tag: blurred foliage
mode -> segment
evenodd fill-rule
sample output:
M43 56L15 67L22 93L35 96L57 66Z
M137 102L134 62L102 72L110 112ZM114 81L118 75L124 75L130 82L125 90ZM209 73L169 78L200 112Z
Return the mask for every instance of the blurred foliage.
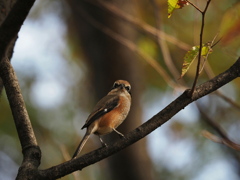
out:
M43 155L41 168L46 168L69 159L83 133L80 129L90 110L93 105L94 99L91 95L91 86L88 82L88 70L81 51L81 47L76 46L71 26L66 33L69 33L62 37L68 48L64 53L58 50L65 62L63 69L55 69L56 73L52 73L53 79L59 83L59 87L65 89L63 96L59 97L62 101L50 107L43 107L39 99L34 98L39 95L36 85L40 80L41 73L32 69L33 73L23 73L32 70L21 67L16 67L23 94L35 133ZM211 127L207 125L193 104L177 115L169 122L154 132L155 140L148 138L150 145L149 152L155 165L155 179L172 180L172 179L197 180L205 174L205 178L212 175L207 169L219 170L215 164L219 161L225 162L230 180L239 179L240 162L238 153L222 145L216 144L202 137L201 130L206 129L211 132L215 132ZM231 66L240 54L239 1L235 0L227 1L212 1L206 15L206 21L203 39L204 43L211 41L218 32L223 36L223 40L213 48L214 51L208 59L212 72L217 75ZM158 9L161 19L161 29L168 34L186 43L191 47L199 43L200 15L193 7L189 6L176 10L169 20L167 1L157 0ZM182 89L175 89L169 88L168 84L143 58L141 60L144 65L144 71L146 78L144 101L146 112L150 117L159 111L181 93ZM216 95L211 95L198 101L205 109L204 110L213 120L218 122L235 142L240 142L239 132L240 126L239 120L240 111ZM17 164L21 163L22 155L14 123L5 93L0 97L0 151L7 155ZM62 22L69 21L68 10L63 1L37 1L29 17L28 21L36 22L41 21L42 17L57 16ZM142 32L138 32L138 40L135 42L140 49L155 59L169 74L169 69L162 59L163 55L155 39ZM140 19L155 27L154 7L147 1L133 1ZM107 168L104 161L76 173L83 179L106 179L105 175L101 173L101 168ZM175 45L167 42L172 61L180 74L184 57L186 50L180 49ZM236 79L220 90L237 103L240 104L240 79ZM193 63L188 72L183 78L187 86L191 86L195 75L195 63ZM94 136L86 146L85 153L100 146L97 140L94 145ZM197 82L201 83L210 79L204 71ZM203 9L206 1L191 1ZM61 179L74 179L72 174ZM41 100L46 102L49 92L45 92L45 99ZM183 154L185 150L191 152L187 156ZM15 61L18 61L18 54L14 54ZM36 57L31 57L33 65ZM39 31L46 32L39 27ZM127 27L133 25L126 23ZM49 65L43 63L44 67ZM82 72L78 78L80 70ZM178 84L180 82L174 79Z

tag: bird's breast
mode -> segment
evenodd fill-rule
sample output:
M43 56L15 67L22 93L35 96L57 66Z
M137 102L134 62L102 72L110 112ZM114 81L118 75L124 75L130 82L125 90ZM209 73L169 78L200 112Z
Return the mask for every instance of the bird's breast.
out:
M129 113L131 101L126 97L124 96L120 96L119 103L114 109L104 115L99 119L98 128L96 132L96 134L103 135L112 132L113 128L116 128L124 121L128 114Z

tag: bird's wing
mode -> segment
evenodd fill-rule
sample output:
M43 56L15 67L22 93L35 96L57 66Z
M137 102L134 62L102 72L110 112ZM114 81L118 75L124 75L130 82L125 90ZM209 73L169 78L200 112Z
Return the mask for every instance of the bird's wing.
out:
M119 105L119 96L107 95L98 102L95 107L92 113L91 113L86 121L86 122L82 128L82 129L89 126L91 124L96 120L98 119L105 114L109 112Z

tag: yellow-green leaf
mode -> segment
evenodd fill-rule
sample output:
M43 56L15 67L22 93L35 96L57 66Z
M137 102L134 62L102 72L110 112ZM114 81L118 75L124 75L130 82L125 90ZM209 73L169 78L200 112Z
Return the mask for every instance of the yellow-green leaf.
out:
M196 58L198 56L200 47L198 46L194 46L193 45L192 50L191 50L186 53L184 57L184 61L183 63L181 77L179 78L182 78L188 70L190 66ZM205 57L206 55L211 54L213 50L212 49L209 43L205 43L207 44L203 44L202 47L201 56Z
M179 9L185 6L186 5L188 5L188 2L185 0L168 0L168 18L170 18L172 14L175 9Z
M201 53L201 57L202 56L206 57L205 56L212 53L212 49L208 43L207 43L203 45Z
M188 51L184 57L184 61L183 63L181 77L179 78L182 78L188 70L190 66L196 58L199 52L199 46L194 46L193 45L192 50Z
M178 3L177 5L178 1L179 0L168 0L168 18L170 18L175 8L176 9L178 5Z

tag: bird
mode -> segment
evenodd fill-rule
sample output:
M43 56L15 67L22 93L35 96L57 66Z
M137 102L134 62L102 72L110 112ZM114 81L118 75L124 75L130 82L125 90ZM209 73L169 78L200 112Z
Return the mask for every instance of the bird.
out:
M115 132L121 137L125 136L120 132L115 129L126 119L126 118L130 110L131 104L131 86L129 82L125 80L118 80L116 81L115 81L109 93L105 96L97 103L88 117L85 123L81 129L87 128L86 132L84 136L78 146L75 152L72 157L72 159L75 159L81 151L91 134L93 134L98 135L101 142L103 146L107 146L101 138L100 136L108 134L114 131Z

